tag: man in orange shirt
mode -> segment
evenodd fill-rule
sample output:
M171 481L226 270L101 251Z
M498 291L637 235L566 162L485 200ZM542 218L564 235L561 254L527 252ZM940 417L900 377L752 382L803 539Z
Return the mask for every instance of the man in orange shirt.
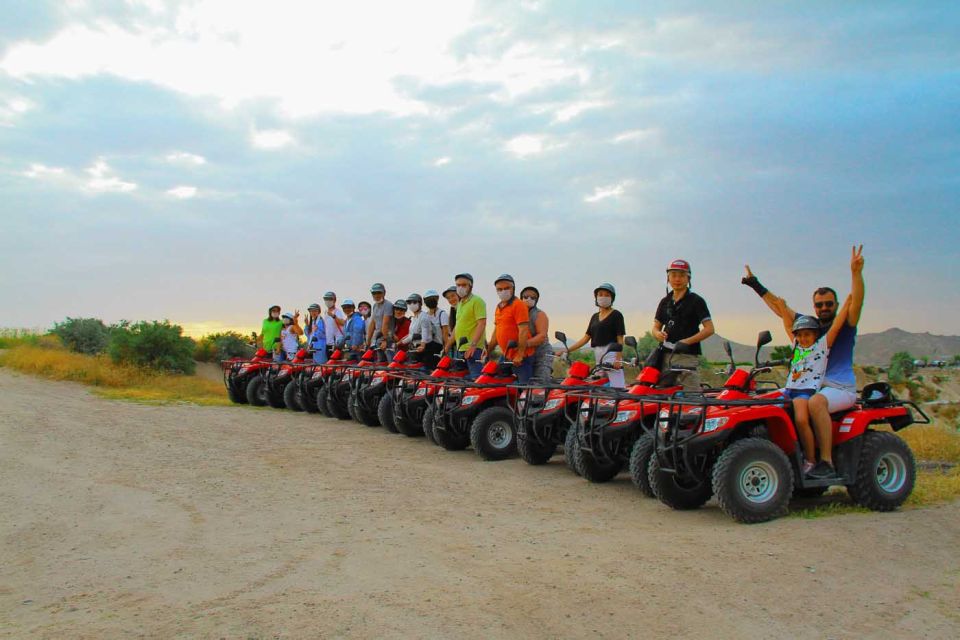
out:
M512 362L519 383L524 384L531 378L533 370L533 349L526 346L529 336L529 311L526 305L515 296L515 280L508 274L503 274L494 281L499 301L495 313L495 323L494 330L487 344L487 352L492 351L498 345L505 358ZM507 347L509 341L516 341L518 346L512 349Z

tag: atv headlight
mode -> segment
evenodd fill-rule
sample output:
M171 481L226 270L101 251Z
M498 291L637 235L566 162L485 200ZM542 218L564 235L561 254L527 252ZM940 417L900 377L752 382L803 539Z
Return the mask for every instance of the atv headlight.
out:
M414 397L422 397L426 395L427 391L426 387L421 387L416 390Z
M561 398L555 398L547 401L544 407L543 411L550 411L555 409L560 406L563 401Z
M468 395L463 398L462 405L470 405L474 403L478 400L479 396L477 395Z
M729 419L726 417L719 417L717 418L709 418L704 421L704 425L702 431L704 433L709 433L718 429L724 426Z
M618 423L627 422L635 418L637 414L637 410L622 410L617 413L612 423Z

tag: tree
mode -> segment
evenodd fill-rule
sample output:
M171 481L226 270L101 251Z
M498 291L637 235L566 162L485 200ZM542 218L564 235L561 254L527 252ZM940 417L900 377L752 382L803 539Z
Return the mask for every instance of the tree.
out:
M900 351L896 353L892 356L888 373L889 379L894 382L905 382L916 370L914 363L914 358L907 352Z
M214 362L235 357L250 357L253 353L253 348L249 346L247 338L236 332L230 331L206 335L197 342L194 354L194 359L206 362Z
M791 361L793 356L794 349L791 346L785 345L773 347L771 354L771 360L784 360Z
M182 335L182 327L170 323L165 320L161 322L156 321L131 323L124 321L114 326L111 332L108 350L110 357L116 362L122 362L166 371L192 374L196 370L193 355L195 344L191 338Z

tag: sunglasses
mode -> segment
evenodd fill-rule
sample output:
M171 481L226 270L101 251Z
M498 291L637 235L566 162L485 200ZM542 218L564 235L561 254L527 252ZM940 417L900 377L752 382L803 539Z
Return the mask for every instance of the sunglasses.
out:
M822 301L820 302L815 302L814 304L815 308L819 309L821 308L825 308L829 309L835 307L835 302L831 301Z

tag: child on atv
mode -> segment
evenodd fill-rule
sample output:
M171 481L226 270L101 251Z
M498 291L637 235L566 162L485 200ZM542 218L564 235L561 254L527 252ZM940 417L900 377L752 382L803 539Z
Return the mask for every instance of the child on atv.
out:
M781 308L784 328L794 347L790 370L783 394L792 401L795 422L804 455L803 474L813 476L825 476L833 473L832 465L825 461L816 462L814 450L814 438L809 414L808 401L821 387L826 369L829 353L841 329L845 324L852 300L849 295L830 329L821 335L820 321L812 316L800 315L791 323L786 308L786 302L781 298L776 298L777 305Z

